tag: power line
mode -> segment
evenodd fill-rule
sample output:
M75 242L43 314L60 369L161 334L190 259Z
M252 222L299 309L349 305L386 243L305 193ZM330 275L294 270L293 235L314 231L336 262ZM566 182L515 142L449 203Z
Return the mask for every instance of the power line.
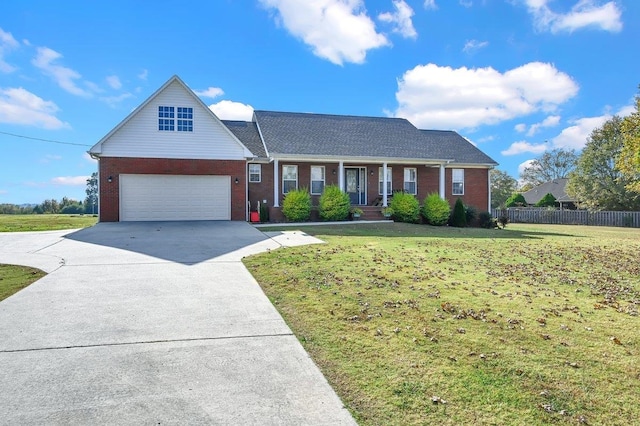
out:
M60 141L40 138L31 137L23 135L20 135L2 131L0 131L0 134L21 138L39 141L58 144L78 146L91 147L92 145L76 143Z

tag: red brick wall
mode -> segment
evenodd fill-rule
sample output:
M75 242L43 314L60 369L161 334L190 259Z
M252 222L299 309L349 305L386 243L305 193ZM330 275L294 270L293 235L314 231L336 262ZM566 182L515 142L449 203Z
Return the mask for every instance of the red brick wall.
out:
M104 157L99 160L100 188L100 222L119 222L119 174L156 174L179 175L216 175L231 176L231 220L246 220L246 199L245 194L246 162L234 160L204 160L170 159L130 158L116 157ZM108 182L108 176L112 176L112 182ZM235 184L235 178L239 178L239 183Z
M464 169L464 195L460 196L452 194L452 169L447 168L445 175L445 189L446 197L453 209L457 198L461 198L464 204L474 206L480 211L488 211L488 205L489 190L488 183L488 169Z

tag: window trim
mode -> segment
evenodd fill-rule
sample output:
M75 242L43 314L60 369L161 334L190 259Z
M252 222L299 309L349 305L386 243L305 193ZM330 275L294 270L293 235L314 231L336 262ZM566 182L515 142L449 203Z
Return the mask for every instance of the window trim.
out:
M248 178L249 183L261 183L261 164L257 163L250 163L248 168L249 180ZM251 170L252 166L257 166L257 172ZM252 180L252 175L255 176L257 175L258 180Z
M282 166L282 194L286 194L291 191L289 191L285 192L285 182L289 182L294 181L294 180L290 179L285 179L285 168L290 167L296 168L295 169L295 187L294 190L298 190L298 180L299 176L298 171L298 166L296 165L289 165L285 164L283 165Z
M194 117L193 107L176 107L176 131L181 132L193 132L193 115Z
M392 176L392 167L387 167L388 182L388 187L387 196L388 196L392 195L393 191ZM378 178L378 188L379 192L378 195L383 195L382 190L384 167L379 167Z
M417 168L413 167L406 167L404 168L403 177L404 175L403 184L403 188L404 192L405 192L412 195L417 195L418 190L417 189ZM407 180L407 171L411 171L409 170L413 170L414 176L414 180ZM412 192L407 191L406 186L407 183L413 183L414 189L414 191Z
M325 185L326 181L326 171L325 166L315 165L311 165L310 168L310 194L315 195L321 195L324 190ZM318 168L322 170L322 179L320 180L316 179L315 181L313 178L313 170L314 168ZM319 192L314 192L313 187L314 189L313 183L315 182L322 182L322 190Z
M464 195L464 169L452 169L452 195ZM461 191L457 192L456 191L456 184L460 184L461 186ZM456 179L456 174L459 174L457 181Z
M180 107L165 105L158 105L158 111L157 115L158 123L158 132L193 132L194 124L194 107Z
M163 105L159 105L157 117L158 121L158 131L164 132L165 131L175 131L175 107Z

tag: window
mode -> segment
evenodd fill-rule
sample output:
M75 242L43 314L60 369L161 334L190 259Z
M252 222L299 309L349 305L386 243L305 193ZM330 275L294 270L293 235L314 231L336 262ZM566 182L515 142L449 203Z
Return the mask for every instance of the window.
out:
M193 108L189 107L177 107L177 131L192 132L193 130Z
M158 127L159 131L176 131L176 120L175 107L171 106L158 106ZM177 107L177 131L182 132L193 132L193 108L189 107Z
M387 183L386 194L391 196L392 192L392 169L391 167L387 167ZM379 171L379 195L383 195L383 172L384 168L380 166Z
M417 168L404 168L404 192L415 195L417 194Z
M158 106L158 127L160 131L174 131L174 107L162 106Z
M464 195L464 169L452 169L452 195Z
M283 165L282 168L283 184L282 186L283 190L283 194L287 194L289 192L297 189L298 167L294 165Z
M261 181L261 165L259 164L249 164L249 182L254 183L260 183Z
M311 194L322 194L325 184L325 166L311 166Z

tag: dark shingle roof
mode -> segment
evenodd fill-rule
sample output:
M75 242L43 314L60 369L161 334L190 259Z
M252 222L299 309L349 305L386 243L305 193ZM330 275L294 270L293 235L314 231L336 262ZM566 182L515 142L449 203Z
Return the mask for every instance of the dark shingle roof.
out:
M405 119L397 118L349 116L265 111L254 111L254 115L270 155L308 156L397 158L423 160L453 160L460 163L481 164L497 164L493 160L484 154L455 132L421 131Z
M454 163L469 164L485 164L498 165L495 161L471 143L456 132L452 131L428 130L420 130L427 139L428 143L432 144L438 147L437 149L442 153L440 158L454 159Z
M536 204L544 196L550 192L555 197L557 201L568 202L573 202L577 201L568 195L565 190L568 179L564 178L561 178L546 182L535 187L530 190L523 193L523 195L527 203L531 205Z
M258 158L266 158L265 150L257 129L256 123L252 122L225 120L221 120L226 127Z

